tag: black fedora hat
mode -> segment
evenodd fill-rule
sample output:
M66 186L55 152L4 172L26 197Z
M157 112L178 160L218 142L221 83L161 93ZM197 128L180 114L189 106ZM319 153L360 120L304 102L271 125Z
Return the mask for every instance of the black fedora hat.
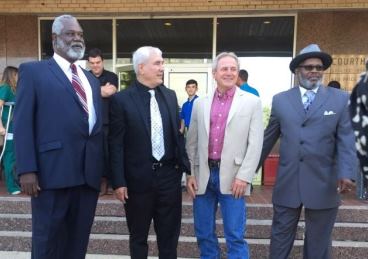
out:
M328 54L324 52L322 52L317 44L310 44L301 50L299 54L291 61L289 66L291 71L295 74L295 69L305 60L311 58L317 58L321 59L322 62L325 70L330 67L330 66L332 62L332 57Z

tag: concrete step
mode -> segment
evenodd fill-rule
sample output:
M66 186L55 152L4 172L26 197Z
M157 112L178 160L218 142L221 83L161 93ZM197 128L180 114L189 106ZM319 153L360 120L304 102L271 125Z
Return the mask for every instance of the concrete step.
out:
M333 232L333 240L340 241L348 240L355 241L361 241L368 242L368 223L346 223L336 222ZM107 234L128 235L128 230L125 217L96 216L94 222L92 229L92 233L97 234ZM31 214L0 214L0 231L31 231ZM247 225L246 238L263 239L268 239L270 236L270 232L272 221L270 220L263 220L247 219ZM195 237L194 233L193 218L182 218L181 236ZM303 238L305 225L304 222L299 222L296 239L302 240ZM217 224L216 228L219 237L224 237L224 234L222 220L217 220L216 223ZM153 227L151 226L150 234L154 235Z
M128 246L128 236L126 235L98 234L91 234L88 253L95 254L129 255ZM344 241L333 241L333 258L340 259L344 258L357 259L366 258L368 251L368 242ZM31 232L22 232L0 231L0 251L30 251L30 246ZM185 258L199 258L197 243L195 237L180 237L178 251L178 256ZM247 239L250 248L251 258L267 258L269 245L269 239ZM292 251L291 258L293 259L302 258L302 249L303 241L299 240L296 240ZM157 256L156 240L155 236L149 236L149 252L150 256ZM220 237L219 242L223 252L223 257L226 258L225 252L225 240Z
M3 214L9 213L18 214L29 214L31 210L30 207L30 199L26 197L0 197L0 213ZM368 204L363 206L345 206L347 205L340 206L337 218L337 222L345 222L368 223ZM124 216L125 214L122 203L116 200L100 199L97 205L96 216ZM247 205L247 219L272 219L272 204L256 204L252 203ZM192 202L183 202L182 214L183 218L192 218ZM218 216L220 219L220 212L218 212Z
M124 209L120 201L108 199L100 199L98 203L95 220L88 250L90 254L100 254L110 259L109 255L122 255L129 256L128 232L126 224ZM360 205L358 206L341 206L338 215L333 234L333 258L365 258L368 253L368 211L368 206ZM26 197L0 197L0 251L30 251L31 224L30 205L30 199ZM249 244L252 258L267 258L272 214L272 204L259 204L249 203L247 211L247 229L246 238ZM181 233L178 250L178 255L183 258L198 258L198 250L194 233L191 202L183 201L183 214ZM305 226L302 220L298 227L297 235L291 258L302 258L303 233ZM225 241L223 237L223 227L220 213L218 213L217 228L220 244L225 251ZM152 228L149 236L150 256L157 256L156 240ZM225 252L222 256L226 258Z

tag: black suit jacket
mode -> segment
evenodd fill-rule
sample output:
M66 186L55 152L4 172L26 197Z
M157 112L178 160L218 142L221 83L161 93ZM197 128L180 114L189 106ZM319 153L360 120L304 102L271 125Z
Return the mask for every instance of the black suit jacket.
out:
M110 120L109 139L110 159L112 171L112 184L114 189L121 187L126 187L130 190L138 192L142 192L150 190L154 175L152 171L152 165L153 161L152 157L151 140L150 123L147 118L143 103L136 81L130 87L112 96L110 106ZM186 172L189 173L189 162L185 151L183 135L179 132L180 119L178 111L178 105L175 92L162 85L159 87L168 108L172 132L174 133L175 155L176 162L178 166L178 173Z

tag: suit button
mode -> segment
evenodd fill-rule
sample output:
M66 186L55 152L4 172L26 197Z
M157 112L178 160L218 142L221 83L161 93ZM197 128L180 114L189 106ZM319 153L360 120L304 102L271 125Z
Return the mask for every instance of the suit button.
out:
M304 143L304 141L300 141L300 144L303 145Z
M305 127L307 125L304 123L300 126Z
M303 162L304 159L302 158L300 158L300 162Z

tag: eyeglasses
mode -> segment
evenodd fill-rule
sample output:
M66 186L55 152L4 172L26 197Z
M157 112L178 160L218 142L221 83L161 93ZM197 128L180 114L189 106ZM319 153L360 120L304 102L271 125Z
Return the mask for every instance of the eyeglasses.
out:
M303 68L307 71L309 71L309 72L314 70L315 68L316 70L317 71L322 71L324 70L324 66L320 65L300 65L299 67Z

